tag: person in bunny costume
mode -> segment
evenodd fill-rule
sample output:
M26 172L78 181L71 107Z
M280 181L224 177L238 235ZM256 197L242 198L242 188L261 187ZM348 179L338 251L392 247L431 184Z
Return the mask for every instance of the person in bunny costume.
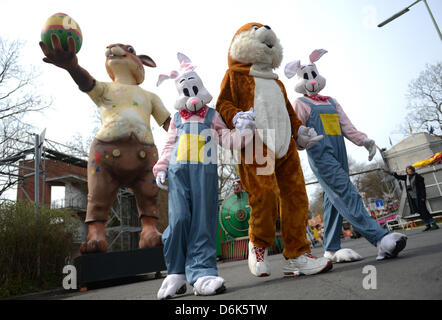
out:
M368 138L366 134L357 130L335 98L319 95L320 91L325 87L326 81L319 73L315 64L327 51L322 49L313 51L310 55L310 65L301 65L299 59L288 63L285 68L285 75L290 79L296 74L300 80L295 87L295 91L305 95L294 100L293 107L298 116L306 125L315 129L317 133L323 135L325 138L307 150L310 167L318 179L324 193L323 197L324 205L324 233L323 246L325 251L324 256L334 262L349 262L363 259L358 253L348 248L341 249L340 237L342 230L343 217L362 235L372 244L378 247L378 260L394 257L405 247L407 238L404 234L396 233L388 234L387 230L379 226L366 210L361 197L349 178L349 171L344 136L358 146L364 146L369 152L368 161L372 160L376 152L376 145L374 141Z
M167 139L160 158L153 170L160 188L169 189L169 224L163 235L164 253L168 274L157 294L158 299L169 298L176 294L183 294L186 290L186 281L193 287L195 295L210 295L217 294L225 290L224 279L218 276L216 261L216 242L218 202L217 143L228 147L245 145L254 133L245 131L230 133L217 111L206 105L213 99L203 84L189 58L178 52L178 57L182 72L173 71L168 75L160 75L157 86L167 79L174 79L179 95L174 108L178 110L171 120ZM168 178L168 187L164 184Z
M267 259L268 250L274 243L277 216L280 215L281 227L284 249L283 272L286 277L317 274L332 269L332 263L326 259L314 257L310 253L310 244L306 236L306 230L308 218L308 199L305 186L305 182L296 146L309 147L321 139L313 129L305 127L299 119L290 104L284 86L273 71L282 62L282 47L275 33L269 26L258 23L248 23L241 27L234 36L228 52L228 68L224 77L216 107L229 128L242 129L255 119L257 129L254 137L255 147L251 156L248 152L241 151L241 162L238 166L242 186L249 196L249 204L252 209L249 224L249 242L248 263L250 272L257 277L269 276L271 272ZM259 170L269 164L259 160L261 148L268 155L267 160L272 162L270 170Z

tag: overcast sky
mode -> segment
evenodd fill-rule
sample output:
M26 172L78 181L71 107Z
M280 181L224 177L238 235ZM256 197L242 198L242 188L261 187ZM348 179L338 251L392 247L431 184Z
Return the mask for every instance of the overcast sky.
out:
M271 26L279 38L284 49L284 57L281 67L276 71L285 85L290 101L299 96L294 90L296 77L289 80L284 76L283 69L286 63L298 58L305 64L312 50L322 48L329 52L316 63L320 73L327 79L327 87L320 93L336 98L356 127L375 140L379 147L390 147L389 138L395 144L405 137L394 132L406 115L406 93L409 82L418 76L427 63L433 64L442 58L442 44L423 2L416 4L403 16L381 28L376 25L415 1L411 0L313 0L177 1L98 1L0 0L0 34L4 39L25 41L21 62L27 66L35 66L40 72L41 93L53 99L52 107L41 115L28 116L26 120L37 127L37 132L47 128L46 138L63 143L69 141L74 134L79 133L85 137L90 136L97 124L94 120L95 105L86 94L79 91L67 72L42 62L43 54L38 45L42 26L53 13L65 12L75 19L83 32L83 45L78 55L79 63L99 81L110 81L104 66L104 49L110 43L132 44L139 54L147 54L157 63L157 69L146 68L146 78L141 87L158 94L171 113L177 93L173 81L166 81L159 88L155 86L158 76L178 67L176 52L183 52L192 59L205 85L216 101L227 64L228 48L236 29L249 22L259 22ZM368 153L363 147L357 147L347 140L347 151L359 162L367 161ZM442 0L427 0L440 27L442 27ZM154 134L159 150L163 147L165 135L155 124ZM307 166L305 152L301 152L301 157ZM377 153L375 160L381 157Z

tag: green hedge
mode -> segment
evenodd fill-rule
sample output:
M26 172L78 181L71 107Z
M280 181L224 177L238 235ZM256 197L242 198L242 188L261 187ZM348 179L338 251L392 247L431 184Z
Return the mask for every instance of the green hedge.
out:
M75 212L71 211L41 207L37 216L34 204L26 201L20 202L2 201L0 205L0 297L7 297L61 286L63 275L62 271L71 253L74 249L73 236L79 226L80 222ZM40 242L40 278L37 277L37 242Z

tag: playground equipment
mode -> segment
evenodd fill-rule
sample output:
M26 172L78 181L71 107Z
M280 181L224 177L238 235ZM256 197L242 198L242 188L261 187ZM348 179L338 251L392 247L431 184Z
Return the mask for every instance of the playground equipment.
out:
M234 182L232 192L222 200L218 216L217 251L217 258L224 261L248 259L248 233L251 208L248 203L248 194L242 190L239 177L237 177ZM269 255L282 252L283 247L281 237L277 232L274 245L269 250Z

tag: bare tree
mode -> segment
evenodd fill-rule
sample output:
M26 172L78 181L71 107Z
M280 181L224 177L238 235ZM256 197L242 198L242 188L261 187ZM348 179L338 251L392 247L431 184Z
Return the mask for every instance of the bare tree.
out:
M318 186L309 197L309 208L313 215L314 216L318 215L323 216L324 211L323 198L323 190L319 184L318 185Z
M218 169L219 187L218 189L219 199L223 199L231 193L233 184L237 175L234 155L231 150L225 149L221 147L218 150Z
M69 148L68 154L82 158L88 158L89 150L91 144L94 138L94 136L92 135L86 138L80 133L78 131L77 133L73 135L71 140L70 140L65 143L67 148Z
M425 70L421 72L418 78L414 80L409 84L407 96L409 100L407 108L409 112L406 117L406 120L401 129L402 133L409 135L416 132L432 132L437 135L442 135L442 62L439 62L433 65L427 64Z
M377 168L382 168L384 165L382 160L378 160L377 162L373 163L368 166L364 168L364 171L370 171L357 175L353 180L356 188L359 192L364 194L368 198L382 199L389 198L393 198L393 188L391 184L387 182L389 176L382 170L374 170Z
M23 44L19 41L7 41L0 37L0 196L7 190L14 186L18 182L17 169L14 163L28 154L31 147L27 142L28 132L32 131L32 126L23 122L24 115L30 112L38 112L48 107L51 104L36 91L34 83L38 75L34 70L26 70L20 62L20 54Z

